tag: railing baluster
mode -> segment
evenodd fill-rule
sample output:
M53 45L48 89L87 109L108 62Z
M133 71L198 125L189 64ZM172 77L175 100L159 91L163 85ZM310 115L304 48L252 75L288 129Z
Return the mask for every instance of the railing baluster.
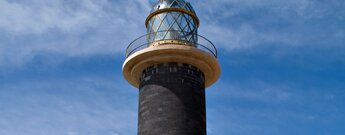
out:
M148 42L150 41L147 37L151 38L150 39L155 37L155 35L159 35L162 32L168 32L166 31L158 31L160 32L149 33L145 35L141 36L130 43L126 50L126 58L128 58L128 57L136 52L149 47L149 45L153 43L154 42ZM216 57L216 59L218 54L217 49L211 41L204 37L200 35L196 34L193 35L197 36L199 41L196 43L194 43L198 49L203 50L211 54L215 57ZM162 39L165 40L179 40L177 39ZM182 41L186 42L187 41L181 40ZM182 31L177 31L180 32L184 32ZM205 44L203 43L204 41L205 43Z

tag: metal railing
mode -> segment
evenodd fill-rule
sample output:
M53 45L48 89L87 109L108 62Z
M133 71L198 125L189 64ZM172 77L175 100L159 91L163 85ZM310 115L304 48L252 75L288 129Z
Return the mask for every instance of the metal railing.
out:
M170 40L181 41L177 43L188 43L189 46L193 46L210 54L217 58L218 53L217 50L217 49L211 41L204 37L200 35L196 34L191 35L190 39L191 38L193 38L197 37L197 43L193 42L190 42L185 40L181 40L181 37L175 36L164 36L164 38L158 40L158 39L149 39L153 37L156 38L157 38L157 35L161 35L163 33L167 33L167 31L158 31L160 32L149 33L139 37L129 44L129 45L126 50L126 58L127 58L131 55L141 50L149 47L154 43L166 40ZM169 44L173 44L175 43L171 43Z

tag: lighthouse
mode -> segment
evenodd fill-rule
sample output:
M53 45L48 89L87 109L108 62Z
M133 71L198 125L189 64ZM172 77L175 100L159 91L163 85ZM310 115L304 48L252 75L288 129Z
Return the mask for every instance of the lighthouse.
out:
M126 59L123 65L123 73L124 77L130 84L139 89L138 131L138 135L206 135L206 118L205 89L217 81L220 75L220 66L217 60L217 50L213 43L206 38L198 34L198 29L200 25L199 19L191 4L183 0L159 0L152 8L145 22L147 33L130 43L126 51Z

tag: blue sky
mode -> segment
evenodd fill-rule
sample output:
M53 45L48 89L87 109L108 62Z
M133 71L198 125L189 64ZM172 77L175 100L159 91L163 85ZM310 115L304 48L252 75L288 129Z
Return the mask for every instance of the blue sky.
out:
M207 90L207 126L209 135L304 135L308 134L319 135L345 135L345 83L345 26L345 1L339 0L190 0L201 21L199 33L214 42L219 51L219 61L222 67L222 75L219 81ZM145 33L144 21L150 10L152 3L156 0L48 0L0 0L0 135L136 135L138 91L127 83L122 77L121 68L124 58L125 48L131 41Z

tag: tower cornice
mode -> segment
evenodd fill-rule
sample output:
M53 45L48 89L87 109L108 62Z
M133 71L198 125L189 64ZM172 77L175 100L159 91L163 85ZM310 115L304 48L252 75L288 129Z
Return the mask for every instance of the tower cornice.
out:
M129 56L126 60L123 65L123 74L125 78L129 83L135 87L139 88L140 80L142 73L146 68L156 64L173 62L178 63L189 64L195 66L203 72L205 76L205 87L209 87L218 80L221 71L220 66L215 56L211 55L211 54L199 49L192 46L171 44L167 44L165 45L155 46L140 50Z

